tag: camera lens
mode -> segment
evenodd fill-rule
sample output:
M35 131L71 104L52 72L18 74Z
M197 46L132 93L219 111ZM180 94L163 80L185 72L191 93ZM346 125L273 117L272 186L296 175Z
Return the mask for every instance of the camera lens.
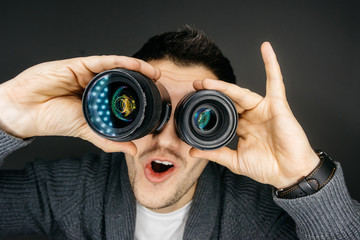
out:
M90 127L98 134L106 138L116 141L128 141L142 137L152 132L160 130L166 123L170 117L171 109L170 97L165 88L159 83L155 83L150 79L140 73L124 69L115 69L100 73L92 79L85 90L83 97L83 110L85 118Z
M182 140L192 146L204 150L212 150L220 148L229 143L235 134L238 120L238 116L234 104L229 97L220 92L212 90L200 90L202 91L193 92L184 97L179 103L175 112L175 125L177 133Z

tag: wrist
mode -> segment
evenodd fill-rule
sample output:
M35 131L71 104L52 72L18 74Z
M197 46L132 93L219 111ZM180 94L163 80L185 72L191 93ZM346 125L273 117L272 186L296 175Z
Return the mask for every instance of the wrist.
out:
M316 152L312 149L302 156L297 156L297 163L293 164L291 168L288 168L289 173L286 178L285 176L281 178L281 181L278 181L276 185L274 183L273 185L275 188L280 189L284 189L297 183L302 180L305 176L309 175L318 165L320 161L320 159Z
M297 183L290 186L286 188L280 189L275 189L275 194L280 198L296 198L306 196L315 193L325 186L330 180L333 176L336 170L336 165L332 160L325 152L321 151L317 151L320 161L318 165L306 176L300 179Z
M10 82L6 82L0 85L0 107L1 111L0 116L0 129L4 132L17 138L21 138L22 139L27 138L32 136L26 136L23 134L21 134L22 130L26 125L21 122L26 118L24 118L25 112L21 115L18 114L19 111L17 111L14 105L14 103L9 96L12 95L7 91L6 86Z

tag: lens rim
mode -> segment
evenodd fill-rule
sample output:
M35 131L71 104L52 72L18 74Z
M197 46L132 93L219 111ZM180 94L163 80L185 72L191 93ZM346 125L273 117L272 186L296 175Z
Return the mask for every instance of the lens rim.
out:
M141 123L143 122L145 109L147 104L147 99L145 94L139 82L134 79L131 75L126 72L117 70L109 70L99 74L92 79L85 90L83 97L83 105L84 115L87 122L90 127L98 134L108 139L115 140L119 140L120 134L124 140L125 139L140 127ZM101 81L107 76L107 83L104 85L108 86L113 83L123 83L131 87L135 94L137 94L139 109L134 119L130 124L125 127L121 128L112 127L115 133L115 136L107 134L102 132L96 127L91 118L98 118L96 110L95 112L89 109L89 102L95 87L99 81Z
M211 90L202 90L190 93L183 98L178 104L175 113L175 126L178 136L185 142L191 146L203 150L214 150L222 147L228 144L235 135L238 122L238 115L234 104L229 97L219 91ZM209 132L201 132L196 130L197 127L193 125L193 117L196 110L204 106L209 106L217 111L218 123L217 127L213 130Z
M111 70L105 71L95 76L90 82L86 88L83 95L83 111L86 121L92 130L102 137L115 141L124 142L140 138L156 130L159 125L161 124L165 125L171 112L171 103L169 95L165 89L158 89L158 84L156 84L150 79L138 72L125 69L113 69ZM114 78L109 77L109 81L108 84L115 82L121 82L125 83L131 87L137 95L139 102L139 110L133 122L124 128L113 128L115 131L115 136L110 136L102 132L93 125L91 118L93 118L90 113L88 101L91 94L91 90L100 79L106 75L113 76L117 76Z

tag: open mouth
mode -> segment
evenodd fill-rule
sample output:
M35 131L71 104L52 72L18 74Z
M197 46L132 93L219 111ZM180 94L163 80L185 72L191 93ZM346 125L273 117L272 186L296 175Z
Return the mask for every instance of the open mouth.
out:
M148 162L145 167L145 175L147 179L151 182L156 183L160 183L164 181L170 177L174 171L175 167L173 163L169 161L161 160L153 160L149 162Z
M166 161L154 160L156 161L152 161L151 164L152 170L157 173L161 173L165 172L171 168L175 166L170 162Z

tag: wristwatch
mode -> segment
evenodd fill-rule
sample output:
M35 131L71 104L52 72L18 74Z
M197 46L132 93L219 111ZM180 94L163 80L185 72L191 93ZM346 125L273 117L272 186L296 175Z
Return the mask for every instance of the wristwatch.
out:
M304 177L295 184L291 186L284 189L275 189L275 195L280 198L290 199L302 197L310 195L317 192L327 184L333 176L336 170L336 166L332 159L323 151L319 150L315 150L320 159L320 163L317 166L309 175Z

